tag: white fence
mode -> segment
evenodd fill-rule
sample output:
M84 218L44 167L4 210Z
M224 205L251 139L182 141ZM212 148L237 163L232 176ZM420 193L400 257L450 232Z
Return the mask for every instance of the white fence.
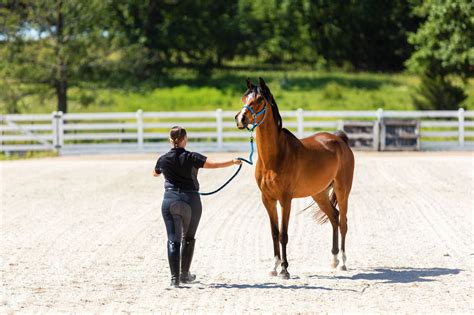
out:
M49 114L2 115L0 127L0 152L36 151L41 150L56 150L63 154L95 153L100 152L155 152L168 148L168 130L175 125L181 125L185 127L191 140L189 147L193 150L215 151L248 150L248 132L236 129L234 118L236 111L223 111L219 109L215 111L197 112L144 112L140 110L129 113L87 113L81 114L56 112ZM457 111L385 111L381 109L374 111L304 111L299 109L295 111L281 111L284 126L295 133L300 138L322 130L331 131L343 128L345 122L354 120L380 123L386 118L403 119L407 118L420 120L421 150L470 150L474 148L474 111L465 111L461 109ZM374 128L374 135L349 134L349 138L360 137L374 137L374 144L379 142L378 128Z

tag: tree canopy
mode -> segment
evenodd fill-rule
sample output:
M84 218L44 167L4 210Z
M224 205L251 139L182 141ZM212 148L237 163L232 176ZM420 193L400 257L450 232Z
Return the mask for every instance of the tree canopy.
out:
M67 88L83 85L106 85L118 87L139 82L158 84L165 73L176 66L196 69L204 76L217 67L241 65L278 67L285 65L301 65L315 69L330 69L335 67L353 71L403 71L406 67L420 74L428 68L443 75L454 74L465 79L471 75L473 58L473 3L468 0L344 0L340 1L320 0L241 0L235 1L175 0L4 0L0 5L0 84L11 107L7 110L13 112L23 96L31 93L56 94L58 102L58 110L67 111Z
M474 2L467 0L451 0L439 1L429 0L414 8L414 13L426 19L415 32L409 34L408 40L416 49L406 63L411 71L422 74L422 81L417 93L414 97L414 104L421 109L457 109L467 96L462 85L466 83L466 79L472 75L474 60ZM460 79L461 84L456 84L456 79Z

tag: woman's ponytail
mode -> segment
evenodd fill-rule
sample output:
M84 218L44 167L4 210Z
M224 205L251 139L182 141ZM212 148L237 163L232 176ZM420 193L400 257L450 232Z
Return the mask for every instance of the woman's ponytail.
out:
M184 139L184 136L185 138L187 134L185 129L179 126L175 126L171 128L170 133L170 141L173 145L174 148L177 148L182 139Z

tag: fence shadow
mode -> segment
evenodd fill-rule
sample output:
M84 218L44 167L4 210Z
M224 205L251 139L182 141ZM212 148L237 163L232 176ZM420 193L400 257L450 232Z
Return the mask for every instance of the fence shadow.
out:
M333 276L311 275L310 278L329 279L352 280L359 280L380 281L383 283L402 283L425 282L429 282L436 281L436 277L448 275L456 275L462 272L462 269L438 268L415 268L406 267L402 268L375 268L367 272L363 272L350 276Z

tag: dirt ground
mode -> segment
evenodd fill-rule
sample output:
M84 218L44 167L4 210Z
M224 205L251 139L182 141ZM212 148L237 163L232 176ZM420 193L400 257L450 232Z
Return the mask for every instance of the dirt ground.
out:
M294 200L290 221L288 249L290 280L267 276L273 254L269 223L253 175L253 167L245 165L237 179L217 195L203 197L203 214L197 235L196 250L192 268L199 281L179 289L169 289L169 270L166 257L165 230L160 211L163 192L163 179L150 176L158 155L92 156L52 158L0 162L1 188L1 288L0 313L31 312L148 312L152 311L240 313L245 312L448 312L473 312L473 263L474 153L439 153L356 153L356 169L353 189L349 202L347 247L348 271L331 270L331 229L329 224L319 225L313 221L311 212L300 212L311 200L307 198ZM215 188L233 173L233 168L217 170L202 170L199 177L203 192ZM215 159L229 157L233 154L209 154Z

